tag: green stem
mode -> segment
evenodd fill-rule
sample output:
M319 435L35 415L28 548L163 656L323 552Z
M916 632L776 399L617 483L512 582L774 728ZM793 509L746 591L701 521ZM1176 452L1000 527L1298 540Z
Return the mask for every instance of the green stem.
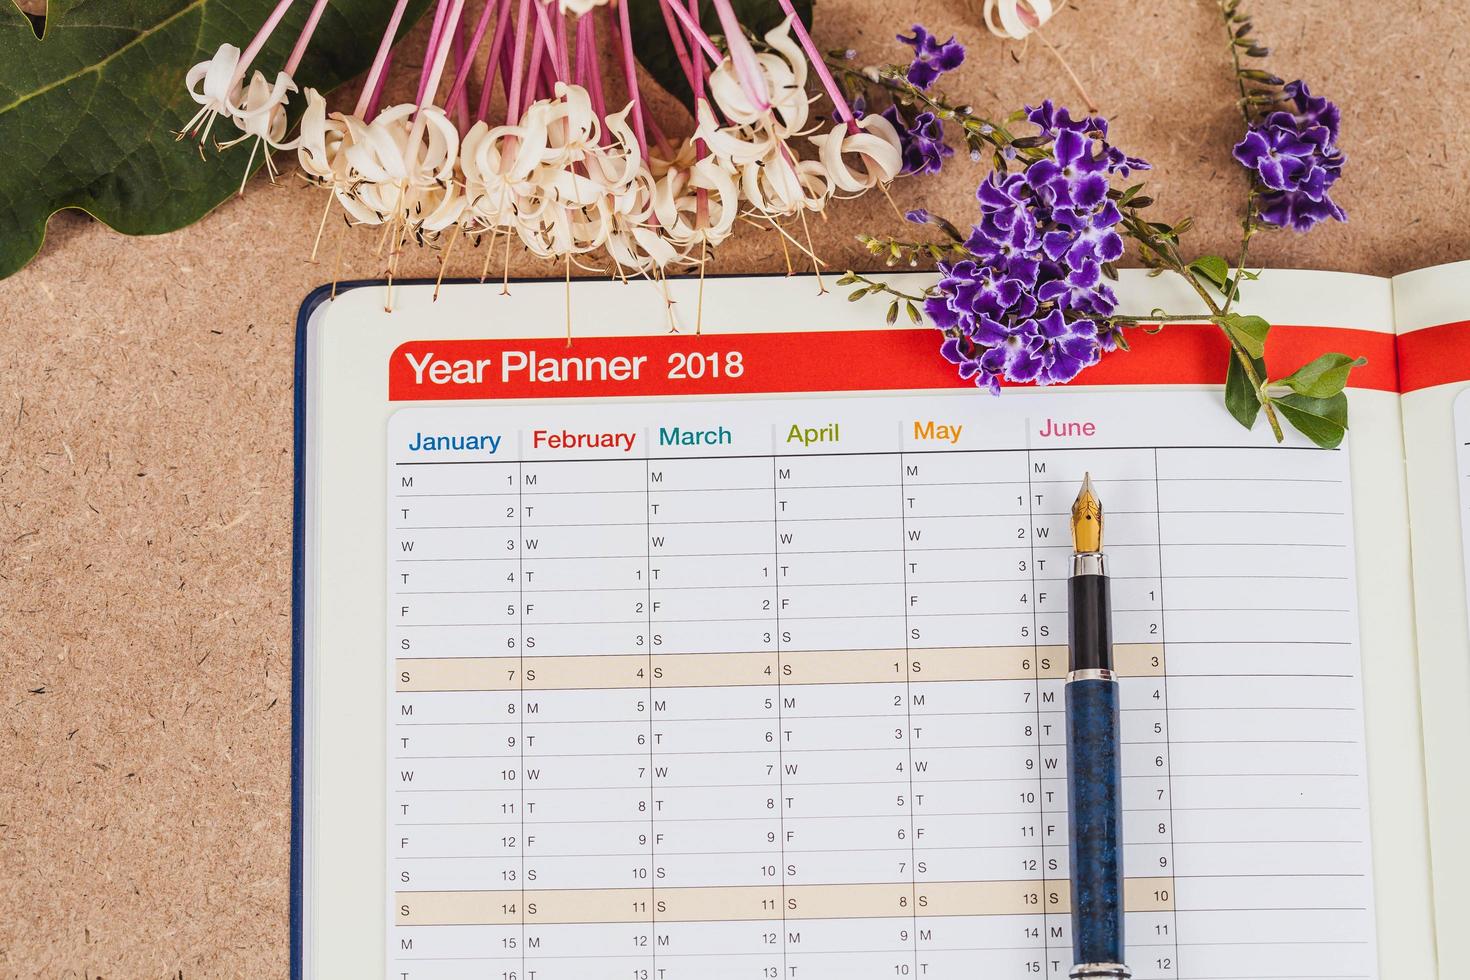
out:
M884 69L878 69L873 77L842 62L827 59L826 64L831 70L864 86L875 84L891 92L917 102L934 112L939 119L959 122L966 131L998 148L1010 146L1015 138L1005 127L985 117L977 115L967 106L954 106L940 93L927 93L890 74ZM1015 147L1020 155L1032 161L1045 155L1045 150L1033 147Z
M877 291L912 302L923 302L927 297L923 295L914 295L906 293L887 284L875 281L864 275L848 270L843 282L839 282L839 285L856 283L871 287L877 287Z
M1227 42L1231 53L1235 77L1240 94L1239 109L1248 128L1253 122L1249 111L1250 97L1245 85L1245 80L1241 73L1243 67L1240 59L1239 48L1235 43L1235 38L1230 15L1223 0L1218 0L1227 36Z
M1240 253L1236 266L1236 273L1226 293L1221 314L1228 314L1234 301L1238 297L1243 279L1243 273L1248 255L1250 242L1256 230L1255 221L1256 211L1255 207L1256 191L1253 185L1247 196Z
M1195 276L1182 262L1173 248L1156 237L1145 222L1130 211L1125 218L1125 224L1131 235L1163 258L1170 270L1180 275L1200 297L1212 314L1209 318L1222 332L1251 384L1274 436L1278 442L1284 441L1284 433L1274 408L1264 390L1264 381L1257 373L1250 357L1225 327L1223 322L1225 313Z
M941 254L951 254L958 257L969 257L971 253L965 247L962 240L954 240L950 242L929 242L902 240L892 236L875 236L859 235L858 240L875 256L887 254L895 261L910 253L917 256L920 252L933 257L936 250Z
M1137 324L1148 323L1191 322L1197 323L1206 322L1211 318L1194 314L1180 314L1175 315L1126 316L1122 315L1116 315L1110 318L1115 322Z

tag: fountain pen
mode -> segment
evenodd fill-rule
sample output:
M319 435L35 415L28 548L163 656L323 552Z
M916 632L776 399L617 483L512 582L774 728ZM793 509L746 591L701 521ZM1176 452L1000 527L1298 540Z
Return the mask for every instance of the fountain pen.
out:
M1103 507L1093 488L1087 474L1070 513L1074 550L1068 588L1069 663L1065 694L1073 963L1069 976L1075 980L1126 980L1132 974L1125 964L1119 684L1113 669L1110 593L1102 548Z

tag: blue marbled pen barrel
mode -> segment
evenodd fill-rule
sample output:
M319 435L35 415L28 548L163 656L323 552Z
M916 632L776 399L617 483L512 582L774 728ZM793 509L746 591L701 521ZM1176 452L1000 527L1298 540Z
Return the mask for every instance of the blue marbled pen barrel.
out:
M1125 963L1123 901L1122 824L1120 759L1118 750L1119 728L1118 683L1115 679L1084 679L1068 681L1064 694L1068 736L1068 773L1073 963L1092 972L1074 969L1072 977L1120 977L1118 967Z
M1102 507L1087 478L1073 508L1073 535L1076 546L1069 583L1069 672L1065 692L1073 958L1072 979L1129 978L1124 936L1121 747L1118 681L1113 671L1110 592L1101 546Z

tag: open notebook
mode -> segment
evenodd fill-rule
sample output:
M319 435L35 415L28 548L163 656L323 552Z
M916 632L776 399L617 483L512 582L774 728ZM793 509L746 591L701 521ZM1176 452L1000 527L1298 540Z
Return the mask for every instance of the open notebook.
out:
M1470 482L1469 326L1465 263L1389 279L1277 271L1250 285L1243 306L1277 324L1271 346L1286 362L1331 349L1371 359L1353 378L1351 434L1337 452L1238 428L1220 405L1221 346L1208 328L1174 325L1082 375L1090 384L988 397L961 383L937 354L933 330L885 328L883 303L819 296L812 278L712 278L703 284L703 335L692 332L700 284L670 283L681 332L670 334L664 298L649 284L581 282L570 290L571 348L563 283L466 284L396 285L390 314L381 283L318 291L302 307L298 359L293 976L424 980L822 980L1064 977L1070 965L1063 726L1066 508L1088 470L1106 504L1123 700L1129 960L1137 978L1432 978L1470 914L1470 854L1458 824L1470 809L1470 657L1461 519ZM1189 295L1165 281L1127 272L1120 291L1129 308L1189 310Z

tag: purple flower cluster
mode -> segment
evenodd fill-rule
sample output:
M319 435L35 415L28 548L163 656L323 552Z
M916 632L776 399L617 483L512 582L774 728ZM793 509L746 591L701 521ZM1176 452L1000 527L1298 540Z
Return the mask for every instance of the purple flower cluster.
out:
M941 42L921 25L916 24L912 26L913 36L897 35L897 39L914 49L914 58L907 72L907 81L921 89L928 89L942 74L957 69L965 59L965 49L953 36L947 41Z
M941 170L943 161L953 155L954 149L944 142L942 124L933 112L926 111L916 115L911 125L905 123L897 105L890 105L882 114L894 127L898 134L903 162L902 174L938 174Z
M982 217L964 244L971 258L939 265L943 277L924 307L930 320L947 335L940 352L978 386L998 394L1000 380L1045 385L1070 381L1116 345L1113 334L1098 324L1116 309L1116 296L1104 281L1102 267L1122 256L1121 212L1108 196L1110 177L1148 168L1147 162L1127 156L1106 142L1107 122L1094 116L1074 121L1066 110L1047 103L1027 110L1027 118L1051 139L1050 152L1019 173L992 172L976 191Z
M1251 172L1261 189L1259 215L1263 223L1304 232L1328 218L1345 221L1346 213L1329 197L1329 191L1340 175L1346 158L1336 145L1341 115L1337 105L1322 97L1313 97L1303 81L1288 82L1283 91L1292 108L1270 112L1262 122L1253 125L1233 150L1234 158Z

